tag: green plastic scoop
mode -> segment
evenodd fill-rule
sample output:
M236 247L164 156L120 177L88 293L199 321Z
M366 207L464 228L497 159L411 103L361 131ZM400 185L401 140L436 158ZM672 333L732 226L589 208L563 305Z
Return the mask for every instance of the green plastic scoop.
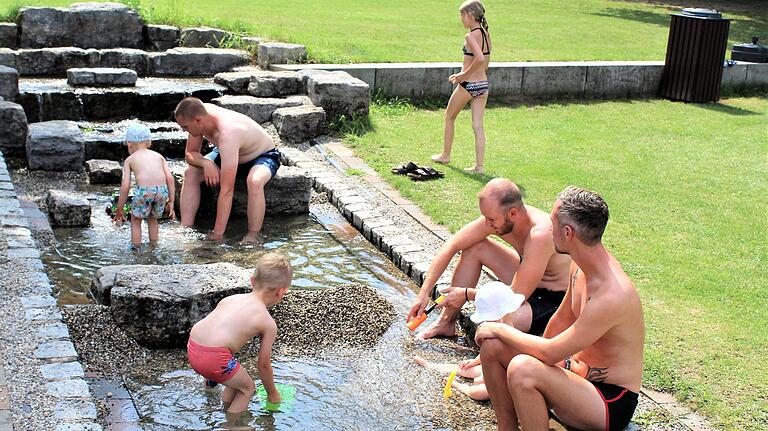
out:
M291 411L293 407L293 402L295 398L296 388L287 384L276 383L276 387L281 397L282 401L281 403L272 403L267 400L267 393L265 387L260 383L256 392L259 398L261 407L264 410L272 412L281 412L286 413Z

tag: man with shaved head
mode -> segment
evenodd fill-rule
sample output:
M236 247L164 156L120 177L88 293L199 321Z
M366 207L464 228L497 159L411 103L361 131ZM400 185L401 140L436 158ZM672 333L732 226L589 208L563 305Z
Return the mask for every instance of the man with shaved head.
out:
M539 209L524 204L520 190L512 181L502 178L496 178L487 183L478 195L481 216L465 226L443 245L430 264L426 277L407 317L407 322L423 313L437 281L446 269L454 255L461 253L451 281L451 289L446 300L441 303L443 310L438 320L417 335L423 339L439 336L453 336L455 332L455 320L463 304L475 297L477 285L483 266L492 271L499 280L509 285L512 290L525 296L527 301L517 311L506 316L504 321L522 331L538 335L542 334L550 318L560 305L568 285L568 275L571 258L555 252L549 214ZM504 241L498 241L490 236L495 236Z

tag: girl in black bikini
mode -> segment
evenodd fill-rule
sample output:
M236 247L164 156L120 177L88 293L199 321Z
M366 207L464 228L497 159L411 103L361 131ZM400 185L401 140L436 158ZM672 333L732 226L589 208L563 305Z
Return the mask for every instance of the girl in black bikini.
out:
M466 34L463 49L464 58L461 72L450 76L449 81L454 84L458 84L450 99L446 110L444 136L444 147L442 153L432 156L433 161L446 164L450 162L451 150L454 138L454 125L456 117L466 104L470 101L472 114L472 121L475 138L476 158L475 165L465 169L467 172L482 174L485 144L485 136L483 128L483 117L488 95L489 87L486 72L489 64L491 43L485 13L485 9L481 2L476 0L467 0L459 7L462 23L470 31Z

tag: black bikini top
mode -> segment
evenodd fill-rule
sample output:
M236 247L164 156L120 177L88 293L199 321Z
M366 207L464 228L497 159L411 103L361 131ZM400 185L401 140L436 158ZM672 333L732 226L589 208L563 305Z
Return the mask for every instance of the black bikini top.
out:
M488 49L487 51L483 51L483 55L490 55L490 49L489 51L490 46L489 46L487 38L486 33L480 26L469 31L481 30L482 39L481 50ZM468 51L465 44L462 48L463 54L469 56L475 56L471 51Z

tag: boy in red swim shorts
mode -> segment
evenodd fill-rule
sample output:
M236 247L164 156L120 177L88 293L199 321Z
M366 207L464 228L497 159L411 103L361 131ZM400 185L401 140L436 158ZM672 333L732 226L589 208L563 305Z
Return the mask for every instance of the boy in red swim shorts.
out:
M210 382L222 383L226 387L221 395L225 410L230 413L239 413L246 410L255 389L254 380L233 355L255 336L260 335L260 345L258 355L258 374L266 390L269 402L274 403L282 402L275 385L271 361L271 350L276 337L277 327L267 308L280 302L290 286L292 278L292 267L285 256L275 253L267 253L259 259L251 278L252 292L234 295L222 299L213 311L193 326L188 342L188 358L193 369L208 380L206 386L215 385Z

